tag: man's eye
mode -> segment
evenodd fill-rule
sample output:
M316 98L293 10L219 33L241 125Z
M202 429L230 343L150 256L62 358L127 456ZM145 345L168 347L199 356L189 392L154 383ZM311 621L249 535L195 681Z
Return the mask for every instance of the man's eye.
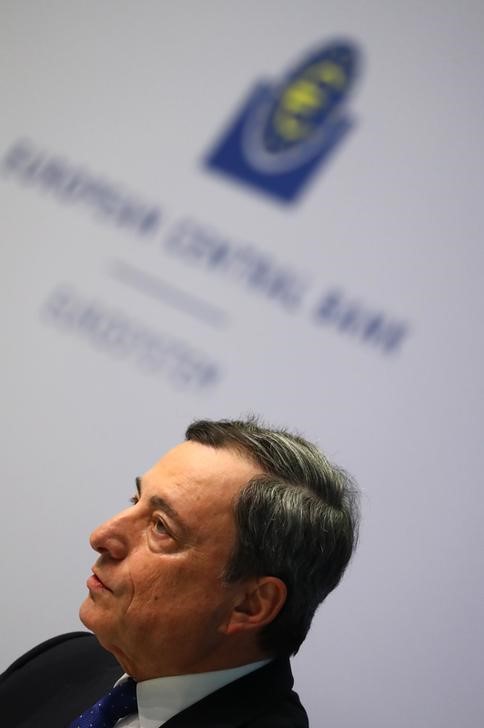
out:
M168 531L164 523L161 519L156 518L154 521L154 529L157 534L162 535L167 535Z
M134 496L130 497L129 501L132 505L136 505L139 501L139 496L137 495L132 495Z

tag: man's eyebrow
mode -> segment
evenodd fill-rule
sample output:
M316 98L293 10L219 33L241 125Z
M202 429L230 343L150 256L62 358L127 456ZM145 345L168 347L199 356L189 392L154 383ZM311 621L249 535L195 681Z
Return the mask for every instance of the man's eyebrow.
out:
M156 508L161 510L169 516L171 520L175 523L179 530L188 536L189 529L175 508L164 498L160 496L152 496L149 501L152 508ZM142 486L142 480L141 476L137 476L135 480L138 495L141 496Z
M139 497L141 494L141 476L137 476L135 479L136 487Z

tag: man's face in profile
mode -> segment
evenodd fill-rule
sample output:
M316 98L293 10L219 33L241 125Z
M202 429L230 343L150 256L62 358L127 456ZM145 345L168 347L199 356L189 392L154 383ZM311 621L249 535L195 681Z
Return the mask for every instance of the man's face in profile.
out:
M89 593L79 610L82 621L117 658L124 668L138 680L161 676L220 669L217 659L226 641L225 629L237 599L237 585L226 584L221 578L235 543L233 501L240 488L261 470L233 451L213 448L194 442L186 442L173 449L138 481L139 491L132 506L97 528L89 540L99 555L88 583Z

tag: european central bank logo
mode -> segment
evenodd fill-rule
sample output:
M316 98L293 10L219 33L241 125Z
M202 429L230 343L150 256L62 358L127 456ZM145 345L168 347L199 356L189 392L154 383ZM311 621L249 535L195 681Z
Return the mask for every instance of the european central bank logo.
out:
M356 46L347 42L334 42L314 51L279 81L274 83L261 82L253 88L234 119L206 160L208 167L245 183L286 203L294 202L310 179L343 140L354 124L346 108L348 97L358 73L359 55Z

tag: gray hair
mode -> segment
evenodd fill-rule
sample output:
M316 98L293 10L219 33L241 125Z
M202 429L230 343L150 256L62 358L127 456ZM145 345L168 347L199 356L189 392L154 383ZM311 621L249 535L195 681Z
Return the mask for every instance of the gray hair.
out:
M357 490L350 477L341 469L332 465L313 443L283 429L276 430L264 427L253 417L246 420L196 421L187 428L186 439L213 447L232 449L261 467L264 474L251 479L241 490L234 505L237 541L224 573L225 580L231 582L250 577L276 576L286 584L287 596L285 604L273 621L262 629L260 636L261 647L270 654L295 654L306 636L317 607L339 583L356 544L359 518Z

